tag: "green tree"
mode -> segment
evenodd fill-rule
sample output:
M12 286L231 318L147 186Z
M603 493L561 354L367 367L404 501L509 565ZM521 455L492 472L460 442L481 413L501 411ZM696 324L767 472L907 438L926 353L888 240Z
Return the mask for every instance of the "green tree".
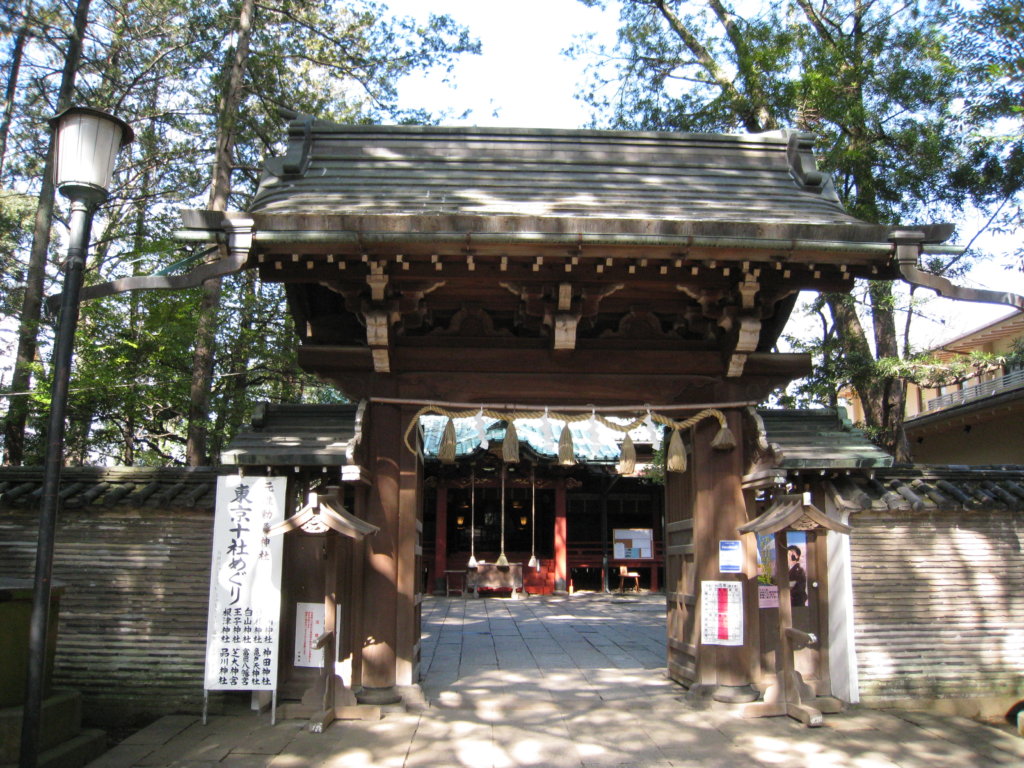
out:
M694 3L663 0L624 0L617 46L611 50L578 45L572 55L595 55L592 84L586 95L598 124L660 130L723 130L766 131L784 126L812 130L817 136L817 149L848 211L869 223L894 224L957 214L969 201L984 201L992 185L971 170L981 161L996 162L994 147L970 142L975 131L960 111L966 93L963 61L949 33L954 6L941 1L838 0L817 4L804 0L762 5L758 13L743 17L722 0ZM826 331L819 348L830 364L818 369L832 374L832 392L841 381L851 384L863 402L868 424L881 443L903 460L910 458L902 424L904 382L878 361L901 357L897 319L899 300L890 283L873 282L865 289L861 306L849 295L824 295L818 309L827 309ZM954 265L934 262L928 268L944 272ZM580 0L589 5L600 5L599 0Z
M244 209L256 185L263 155L281 150L282 107L343 121L430 120L427 112L403 113L397 109L396 79L418 68L450 65L456 56L478 49L466 32L442 16L421 25L390 17L381 5L335 0L310 4L281 0L260 4L232 0L204 3L186 0L91 0L70 101L113 111L133 124L137 136L97 220L86 279L91 283L163 270L186 270L210 255L174 239L179 207ZM122 294L84 304L69 409L68 456L73 460L147 464L186 461L193 355L199 316L207 318L209 362L199 391L209 404L192 420L202 432L204 448L193 451L193 462L207 462L220 451L256 399L290 401L331 396L295 366L295 340L279 285L264 286L245 275L227 279L203 312L203 292ZM39 129L61 101L57 81L67 46L63 5L40 2L20 4L11 0L4 7L31 8L16 100L13 104L4 174L11 187L37 194L47 147L39 139ZM45 347L50 319L40 313L32 339L44 354L26 354L13 392L32 392L32 397L9 397L4 448L7 461L32 461L39 428L36 413L48 402ZM13 245L4 255L2 280L14 290L3 301L25 291L30 236L19 223L25 218L6 202L1 221ZM34 279L41 298L61 256L46 249ZM249 55L239 54L242 9L250 9ZM0 27L0 37L12 56L18 25ZM46 235L63 226L58 205L56 218L46 216ZM10 314L25 319L32 315L14 307Z
M1021 193L1024 183L1024 3L1019 0L987 0L960 15L957 42L965 62L967 89L966 107L967 119L978 128L972 139L972 150L975 160L971 170L978 195L984 197L990 209L993 229L1006 234L1016 233L1024 222ZM1024 268L1024 247L1017 246L1016 253L1019 268Z
M454 26L448 17L432 17L426 27L384 18L379 7L371 4L329 2L309 4L284 0L257 6L252 0L242 0L230 14L232 46L226 48L223 63L213 80L215 141L208 210L226 211L233 197L242 208L254 190L259 157L268 148L267 125L275 123L280 106L330 116L335 120L365 122L383 117L404 118L396 106L396 79L415 69L437 65L449 66L454 55L479 50L465 31ZM187 460L190 465L206 464L211 458L208 446L210 404L217 345L218 310L221 302L221 280L213 280L204 285L194 350L188 422Z

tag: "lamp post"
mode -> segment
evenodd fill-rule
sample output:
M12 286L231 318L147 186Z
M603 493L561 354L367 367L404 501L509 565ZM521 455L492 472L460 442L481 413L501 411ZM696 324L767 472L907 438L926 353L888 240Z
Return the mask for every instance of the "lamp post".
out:
M121 148L133 140L133 132L126 122L106 113L85 107L71 107L51 119L55 140L55 185L71 204L69 242L53 358L53 382L40 510L32 611L29 638L29 659L19 761L20 768L37 768L41 714L46 682L45 669L55 530L58 507L60 478L64 455L65 415L75 332L78 320L80 295L93 215L97 207L106 200L116 157Z

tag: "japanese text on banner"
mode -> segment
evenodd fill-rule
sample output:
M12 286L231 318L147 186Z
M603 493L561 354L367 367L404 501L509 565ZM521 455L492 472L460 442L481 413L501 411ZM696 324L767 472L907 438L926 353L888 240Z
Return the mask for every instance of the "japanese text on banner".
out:
M283 542L280 536L268 537L264 529L283 521L286 478L226 476L218 478L210 588L204 688L208 690L271 690L276 688L276 679L279 631L281 568Z

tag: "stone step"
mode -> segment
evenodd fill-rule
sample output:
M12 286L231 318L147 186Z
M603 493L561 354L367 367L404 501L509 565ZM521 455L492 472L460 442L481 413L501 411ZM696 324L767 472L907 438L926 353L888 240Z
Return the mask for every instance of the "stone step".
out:
M78 735L41 753L38 760L38 768L81 768L98 757L106 751L107 747L106 735L103 731L91 729L81 730ZM1 764L0 768L15 768L16 762Z
M43 701L41 716L40 741L40 752L49 750L77 736L81 729L81 702L79 692L71 690L58 690ZM20 748L23 706L0 708L0 765L17 763Z

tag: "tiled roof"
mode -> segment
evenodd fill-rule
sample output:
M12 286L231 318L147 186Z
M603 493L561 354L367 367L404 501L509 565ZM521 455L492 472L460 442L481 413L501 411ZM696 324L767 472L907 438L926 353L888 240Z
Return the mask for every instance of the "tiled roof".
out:
M588 221L587 234L625 231L599 222L695 222L692 234L709 233L717 224L730 223L723 235L764 238L786 237L885 243L889 230L859 221L844 211L827 175L816 171L810 135L784 131L752 135L414 126L352 126L302 118L290 123L288 155L266 161L266 171L250 209L259 221L264 214L392 217L389 232L404 228L399 217L482 217L497 220L505 233L529 226L556 233L559 220ZM635 235L674 234L662 229L637 231Z
M150 506L213 509L215 501L215 489L218 470L213 468L68 467L62 470L60 492L63 507L69 508L122 506L127 507ZM38 505L42 490L43 470L39 467L0 467L0 509L15 507L29 507Z
M886 468L867 474L854 474L835 477L826 481L826 486L840 506L853 511L960 511L969 512L987 509L1024 511L1024 466L919 466Z
M313 405L284 405L262 404L254 411L250 426L239 432L220 456L224 465L251 466L339 467L350 463L350 449L358 435L361 413L358 405L349 404Z
M764 409L756 411L763 424L763 437L775 448L773 466L784 470L797 468L820 469L842 469L892 466L893 457L871 442L863 432L852 427L842 414L833 409L793 410L785 409Z

